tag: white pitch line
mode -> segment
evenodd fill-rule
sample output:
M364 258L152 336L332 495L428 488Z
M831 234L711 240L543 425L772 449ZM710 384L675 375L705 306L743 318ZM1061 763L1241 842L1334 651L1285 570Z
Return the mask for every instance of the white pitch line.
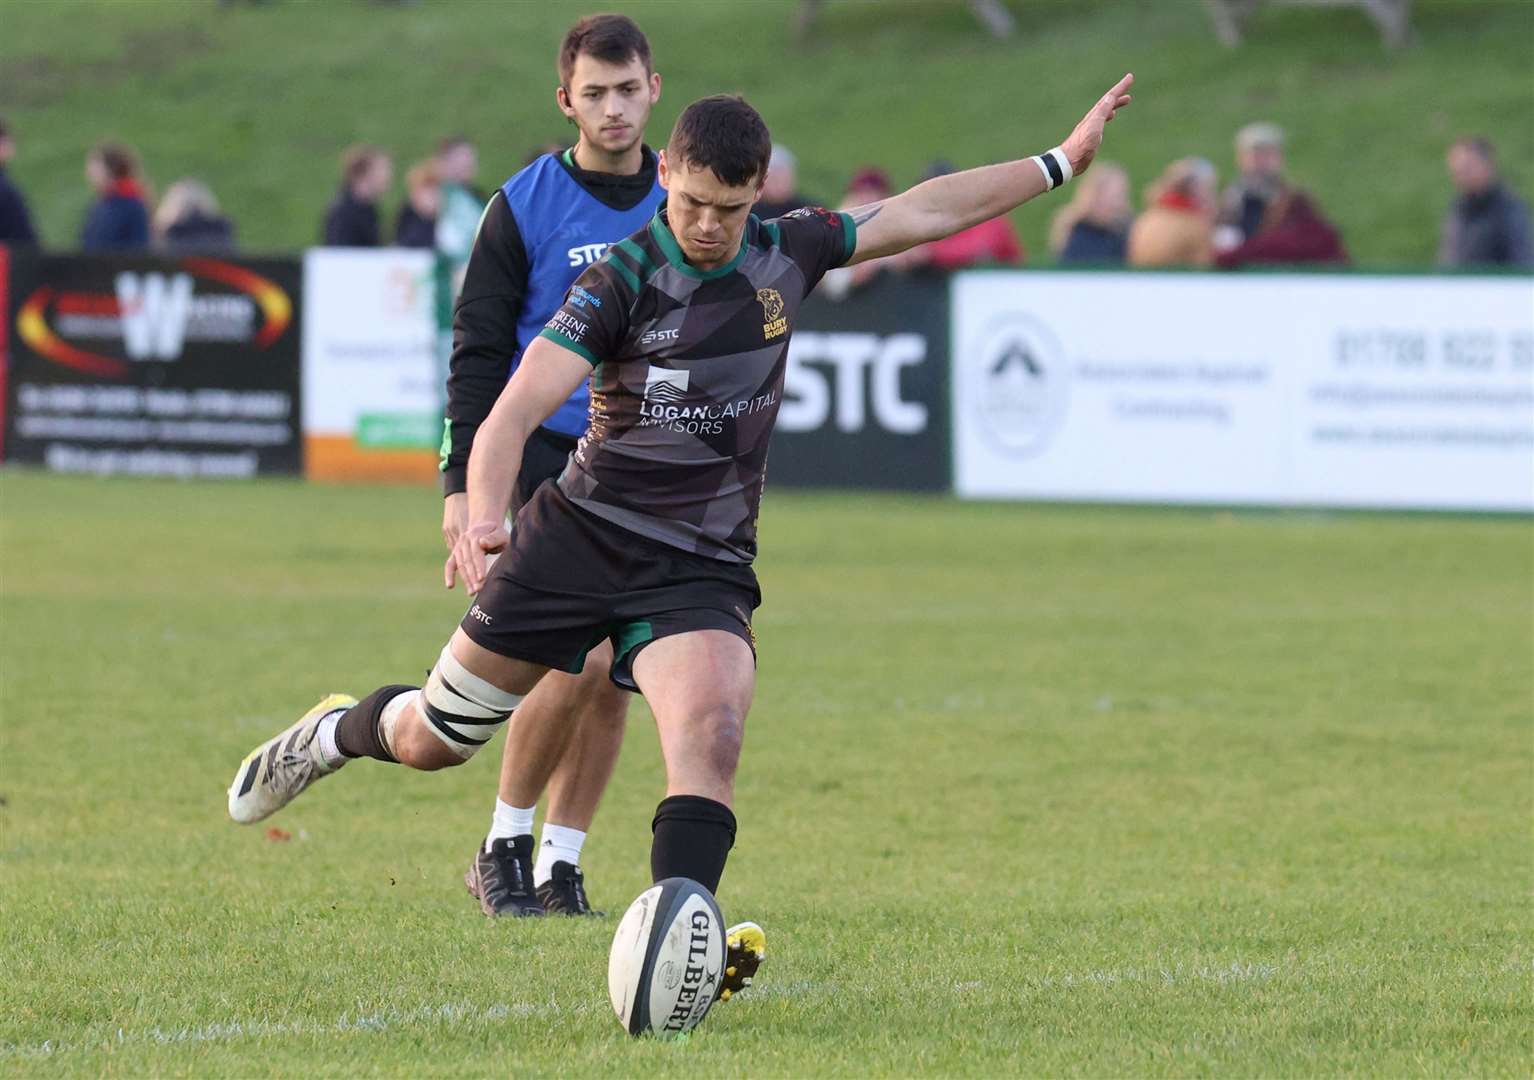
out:
M406 1009L384 1009L355 1016L345 1015L330 1023L312 1021L232 1020L181 1028L154 1027L81 1036L73 1041L51 1039L39 1044L0 1043L0 1059L46 1057L118 1046L200 1044L274 1037L287 1037L356 1032L382 1032L398 1027L422 1024L449 1025L497 1023L513 1018L560 1017L590 1014L598 1008L590 1001L564 1006L552 1002L479 1005L468 1003L445 1003ZM1037 976L1024 975L1008 982L1009 992L1015 993L1019 986L1044 989L1133 984L1168 985L1197 982L1226 984L1267 981L1277 974L1277 967L1269 962L1236 962L1223 967L1174 965L1170 967L1120 969ZM741 1001L779 999L802 1003L834 997L839 988L830 983L808 980L773 981L754 988ZM983 979L952 983L952 990L958 994L985 993L987 984Z
M590 1003L571 1005L517 1003L482 1006L465 1003L445 1003L406 1009L383 1009L356 1016L345 1015L330 1023L306 1021L232 1020L191 1027L165 1029L159 1026L137 1030L122 1029L95 1037L86 1036L73 1042L51 1039L39 1044L0 1043L0 1059L22 1057L46 1057L57 1054L93 1050L108 1046L196 1044L232 1041L255 1038L305 1036L340 1033L386 1031L393 1027L425 1023L454 1025L502 1022L511 1018L526 1019L536 1017L582 1015L594 1010Z
M1032 981L1042 987L1069 987L1083 985L1111 985L1121 983L1154 983L1162 985L1196 982L1210 982L1220 984L1267 981L1277 974L1277 966L1266 962L1246 963L1237 961L1223 967L1198 966L1191 968L1179 963L1169 968L1139 969L1134 968L1089 972L1084 975L1045 976L1037 980L1024 979L1024 983Z

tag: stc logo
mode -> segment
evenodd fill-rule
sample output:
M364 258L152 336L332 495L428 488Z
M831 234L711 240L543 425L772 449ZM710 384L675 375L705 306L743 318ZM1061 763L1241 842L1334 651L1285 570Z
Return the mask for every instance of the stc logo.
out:
M208 258L186 258L175 271L122 271L113 276L111 293L42 285L23 301L17 314L17 337L39 355L56 363L106 378L123 378L129 373L131 362L179 360L187 343L238 342L265 348L280 338L292 321L292 301L277 284L240 266Z
M846 433L863 431L870 411L877 426L893 434L912 435L926 431L929 411L924 403L902 400L900 388L901 369L921 364L926 358L926 340L919 334L910 333L882 336L864 333L837 333L798 331L790 341L783 399L777 426L786 431L805 432L822 428L834 414L836 429Z
M592 264L600 259L610 245L606 243L592 243L569 248L567 254L570 267L580 267Z

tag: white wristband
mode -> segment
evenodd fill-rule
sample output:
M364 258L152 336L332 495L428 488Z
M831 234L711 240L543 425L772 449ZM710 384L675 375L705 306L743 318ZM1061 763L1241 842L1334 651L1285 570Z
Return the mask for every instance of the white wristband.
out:
M1046 184L1046 190L1052 190L1070 181L1073 177L1073 172L1069 161L1062 148L1057 146L1044 154L1035 156L1030 159L1037 165L1044 177Z

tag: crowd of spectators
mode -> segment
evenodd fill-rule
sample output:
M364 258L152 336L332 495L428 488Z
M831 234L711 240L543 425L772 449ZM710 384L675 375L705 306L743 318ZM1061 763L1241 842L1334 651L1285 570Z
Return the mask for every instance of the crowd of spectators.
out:
M437 246L444 207L457 207L458 231L476 222L486 196L473 185L478 171L478 152L472 141L460 135L441 140L434 156L416 163L405 174L406 191L390 232L384 232L380 203L389 196L394 182L394 161L388 152L373 145L355 145L342 153L340 184L319 225L315 240L328 246L373 247L390 245L426 248ZM88 252L229 253L236 247L236 228L205 181L190 177L175 180L157 200L133 147L108 140L91 148L84 159L84 176L91 195L74 248ZM17 151L16 139L0 119L0 243L33 247L42 243L22 191L11 178L7 168Z
M1208 269L1262 265L1339 266L1351 262L1339 228L1324 213L1316 196L1289 179L1285 158L1285 133L1272 123L1253 123L1235 135L1234 176L1221 191L1218 166L1203 157L1186 157L1171 162L1143 192L1143 210L1134 211L1130 176L1120 164L1101 160L1071 186L1070 198L1051 218L1047 247L1056 265L1075 266ZM1528 207L1499 179L1492 144L1481 138L1456 139L1448 153L1449 175L1458 194L1444 220L1438 262L1446 268L1505 266L1534 268ZM1028 257L1009 220L1004 216L938 242L827 275L825 292L840 297L885 273L929 268L951 270L980 265L1022 265ZM875 165L856 169L839 206L845 209L886 198L893 190L888 175ZM953 170L941 159L928 166L924 180ZM773 160L793 160L784 148L776 147ZM775 214L788 204L775 194L771 207Z
M1049 224L1048 252L1059 265L1226 268L1254 265L1344 265L1350 260L1342 236L1313 193L1293 183L1286 171L1284 131L1272 123L1252 123L1235 136L1234 176L1221 192L1215 163L1191 156L1172 161L1144 191L1141 211L1134 212L1131 178L1122 166L1102 160L1076 182ZM326 210L315 239L329 246L401 246L465 252L486 196L476 185L480 157L471 139L457 135L441 140L434 154L406 169L403 198L387 233L380 205L394 190L393 156L377 146L355 145L342 154L339 187ZM229 252L235 247L235 226L205 182L189 177L174 181L157 202L133 148L111 140L92 147L85 157L85 179L92 194L77 240L83 251ZM1481 137L1464 137L1449 146L1446 166L1456 194L1442 223L1437 262L1447 268L1494 266L1534 267L1534 238L1528 206L1500 179L1493 144ZM826 292L842 296L883 274L1025 263L1029 257L1009 218L1004 216L908 252L835 272L827 277ZM6 171L18 148L12 134L0 119L0 242L34 246L40 239L23 194ZM800 190L796 157L787 146L775 145L756 212L766 219L821 201ZM888 198L895 189L886 171L870 164L854 170L838 204L844 209ZM923 181L955 170L941 158L927 165ZM537 147L530 158L561 146Z

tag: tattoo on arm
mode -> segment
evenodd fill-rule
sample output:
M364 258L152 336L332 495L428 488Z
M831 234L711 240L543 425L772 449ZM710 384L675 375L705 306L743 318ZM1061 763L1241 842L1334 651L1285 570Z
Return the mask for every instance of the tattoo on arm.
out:
M860 226L876 217L884 206L882 201L853 209L849 212L854 224Z

